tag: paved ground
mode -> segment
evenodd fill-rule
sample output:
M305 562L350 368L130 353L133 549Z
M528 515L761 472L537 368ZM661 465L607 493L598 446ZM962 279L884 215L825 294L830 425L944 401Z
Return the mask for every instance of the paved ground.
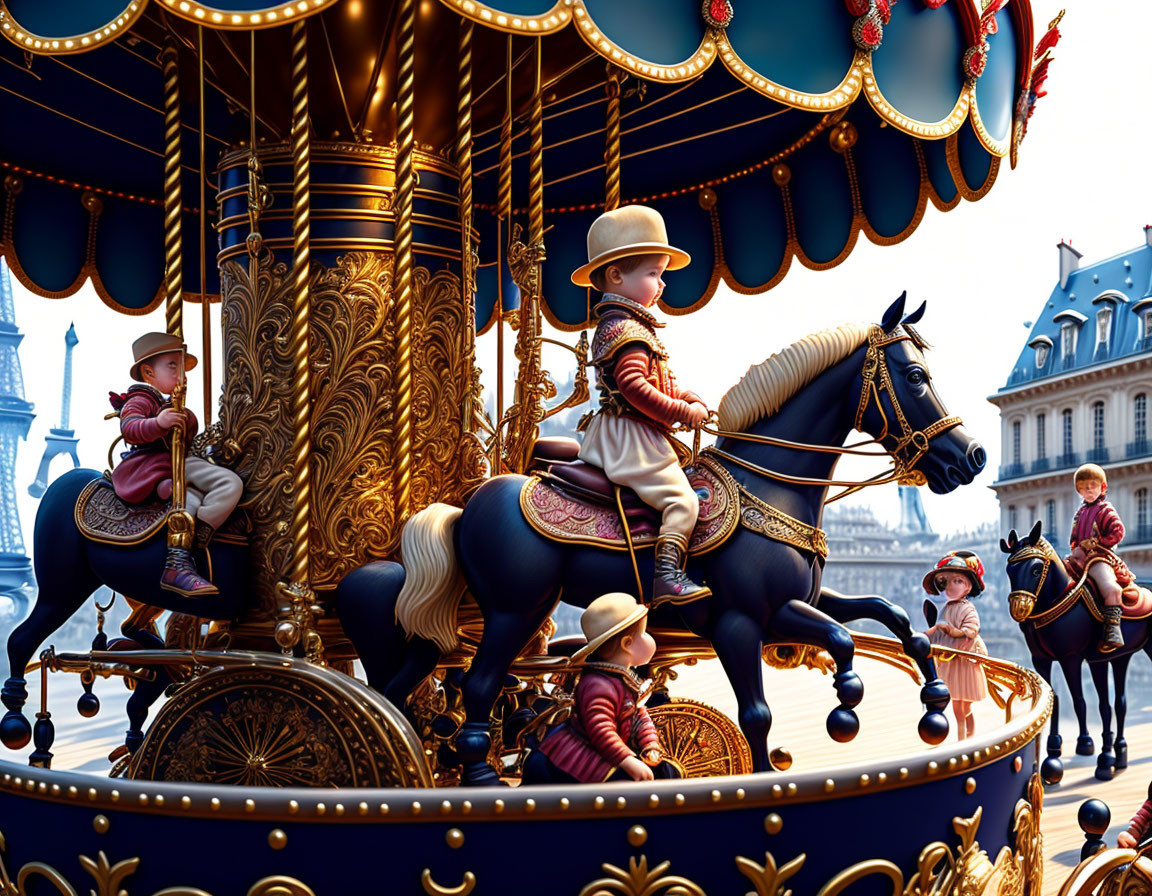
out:
M902 752L921 752L924 748L915 731L920 712L917 686L904 672L864 659L857 666L865 682L865 698L859 709L862 733L850 744L835 744L825 734L824 719L836 704L830 676L811 670L765 670L766 693L774 715L771 746L785 746L793 753L795 771L852 764ZM1094 779L1095 758L1065 754L1065 780L1046 792L1043 819L1046 860L1043 893L1053 895L1078 861L1083 835L1076 822L1077 809L1090 796L1104 800L1113 809L1113 822L1107 836L1110 846L1144 799L1152 771L1152 703L1133 698L1129 718L1130 767L1108 783ZM56 726L55 767L105 774L109 767L106 755L123 740L127 691L119 680L97 680L96 691L103 704L98 717L84 720L74 710L80 690L78 679L71 675L53 675L50 680L51 709ZM735 702L719 664L714 661L682 668L671 692L706 702L735 717ZM1003 724L1003 712L989 701L976 705L977 735ZM39 675L31 679L29 708L37 708ZM1093 709L1091 726L1098 745L1099 725ZM1074 733L1065 727L1065 744L1074 744ZM954 734L938 749L948 750Z

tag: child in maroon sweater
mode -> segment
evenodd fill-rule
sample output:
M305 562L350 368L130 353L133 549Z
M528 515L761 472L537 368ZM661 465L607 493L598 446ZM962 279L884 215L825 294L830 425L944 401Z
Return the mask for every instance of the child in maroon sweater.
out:
M569 719L551 732L525 762L522 783L597 783L617 779L647 780L680 777L679 771L662 757L659 736L643 704L646 697L643 684L631 667L647 664L655 652L655 642L646 630L647 610L626 593L611 593L597 598L583 613L581 624L589 643L572 657L582 668L575 692L573 711Z

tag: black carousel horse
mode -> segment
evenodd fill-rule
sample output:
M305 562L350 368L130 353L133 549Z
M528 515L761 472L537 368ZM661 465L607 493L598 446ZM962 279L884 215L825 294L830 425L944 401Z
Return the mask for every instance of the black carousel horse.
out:
M220 593L210 597L190 598L160 588L159 581L165 558L167 526L161 525L149 539L133 545L96 541L83 535L74 516L77 502L85 487L102 475L92 469L71 469L52 483L42 499L36 517L34 533L34 563L38 592L32 612L9 636L7 646L11 674L0 691L0 700L8 711L0 722L0 742L10 749L21 749L31 738L31 726L21 711L28 696L23 672L38 648L84 604L101 584L140 603L205 619L223 620L235 618L250 591L250 564L247 546L216 539L209 547L212 577ZM162 669L157 669L154 681L139 681L127 706L129 722L125 743L133 750L143 740L142 727L150 707L171 680ZM157 649L165 646L157 636L144 629L127 633L143 647ZM81 714L90 715L96 710L89 694L83 695L80 706ZM196 559L202 570L207 559L202 553Z
M348 575L337 590L336 600L344 625L359 652L370 682L398 706L434 668L454 634L460 570L485 619L482 638L462 686L466 719L455 741L466 784L493 784L499 779L487 762L490 714L509 666L560 600L581 607L607 591L632 591L638 582L627 552L550 540L528 525L518 504L525 476L502 475L485 482L461 510L435 504L413 517L404 529L404 569L392 563L371 564ZM709 452L740 485L746 507L766 504L817 528L841 447L854 427L873 436L904 474L918 469L934 491L944 493L971 481L985 463L984 451L945 410L933 390L921 350L924 344L911 326L923 314L923 306L903 320L903 296L887 310L880 327L842 327L812 336L779 354L792 360L791 375L771 359L759 367L778 371L779 385ZM767 740L772 715L763 693L761 654L764 642L800 642L828 650L836 663L834 686L839 702L826 721L830 736L842 742L854 737L860 725L853 709L861 700L864 686L852 666L855 645L843 622L861 618L877 619L894 633L925 676L921 698L929 710L919 723L922 738L937 744L947 735L947 690L936 674L927 638L913 630L904 611L879 597L851 598L821 590L822 557L740 526L724 543L689 562L692 579L709 583L713 596L681 607L660 606L651 613L651 627L687 629L712 643L739 700L738 721L750 744L755 770L771 770ZM406 579L418 606L400 613L401 621L421 617L432 622L397 626L397 594ZM652 550L637 550L639 581L649 590L652 579ZM764 380L751 372L725 401L749 380ZM795 361L806 355L798 374Z
M1101 625L1089 605L1099 605L1092 580L1075 585L1058 553L1043 536L1039 520L1025 537L1018 537L1014 529L1001 542L1002 551L1007 554L1007 572L1011 588L1009 599L1011 615L1020 625L1036 671L1051 685L1052 662L1058 663L1067 682L1079 728L1075 753L1090 756L1095 748L1086 723L1086 707L1081 680L1081 664L1087 662L1097 694L1103 732L1095 777L1107 781L1128 765L1127 744L1123 734L1126 715L1126 675L1131 656L1142 649L1152 659L1152 618L1121 620L1125 647L1105 654L1098 649ZM1041 772L1046 783L1057 783L1063 775L1058 700L1054 697L1051 731ZM1116 735L1111 731L1112 709L1108 700L1107 667L1112 667L1115 696Z

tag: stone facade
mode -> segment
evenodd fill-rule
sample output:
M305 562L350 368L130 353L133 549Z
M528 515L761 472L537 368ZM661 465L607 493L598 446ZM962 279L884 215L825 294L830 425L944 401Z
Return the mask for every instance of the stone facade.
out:
M1108 475L1110 497L1128 530L1119 552L1143 583L1152 582L1152 519L1149 499L1152 486L1152 444L1148 437L1148 403L1152 390L1152 229L1147 227L1145 245L1086 267L1078 267L1080 256L1066 244L1060 244L1060 282L1054 287L1005 386L988 399L1000 409L1002 428L1002 464L993 487L999 499L1002 531L1028 529L1038 520L1057 549L1066 550L1071 519L1080 502L1071 478L1080 463L1099 463Z

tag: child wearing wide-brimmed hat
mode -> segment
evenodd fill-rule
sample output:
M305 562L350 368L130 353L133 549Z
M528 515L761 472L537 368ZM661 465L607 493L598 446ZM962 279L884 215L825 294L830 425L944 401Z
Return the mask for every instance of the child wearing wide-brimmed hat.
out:
M158 498L166 501L172 493L171 430L181 423L186 442L190 443L199 424L191 409L176 410L169 395L197 363L179 337L163 333L147 333L133 342L133 363L129 372L135 382L125 394L109 393L113 407L119 411L121 431L128 448L111 476L117 496L132 504ZM192 549L203 549L240 500L244 484L236 472L196 456L185 457L186 510L195 521ZM198 572L190 549L170 545L160 583L162 589L193 597L218 594L218 589Z
M663 326L649 310L664 291L663 272L685 267L691 259L687 253L669 244L664 222L657 210L633 204L607 212L594 221L587 234L588 262L572 273L572 282L603 293L592 312L598 323L591 350L600 392L600 409L580 426L586 429L579 456L583 460L602 468L612 483L634 490L639 498L662 513L656 551L652 606L666 601L681 604L709 596L711 590L692 581L685 572L689 543L699 512L699 501L684 473L670 433L676 423L698 428L710 414L699 396L678 386L668 364L668 353L654 331Z
M1125 646L1121 630L1123 588L1131 583L1134 577L1125 563L1113 550L1125 536L1124 525L1114 507L1107 499L1107 476L1099 465L1088 463L1078 468L1074 476L1074 485L1083 502L1074 516L1070 538L1071 553L1064 561L1070 575L1078 580L1087 568L1089 576L1096 585L1104 602L1104 628L1098 650L1109 652Z
M970 599L984 591L984 568L978 556L970 551L958 550L947 553L923 578L923 587L931 595L945 594L946 601L938 622L926 631L932 644L987 656L987 649L979 635L980 625L979 614ZM988 696L984 670L976 659L955 655L938 664L941 677L948 687L956 721L959 740L974 734L974 720L971 704Z
M539 747L526 758L522 783L597 783L612 779L648 780L681 776L674 766L664 759L658 733L644 705L647 696L644 685L632 668L650 662L655 650L655 642L646 630L647 609L627 593L609 593L595 599L583 613L580 623L588 643L573 655L572 662L580 668L571 716L547 735Z

